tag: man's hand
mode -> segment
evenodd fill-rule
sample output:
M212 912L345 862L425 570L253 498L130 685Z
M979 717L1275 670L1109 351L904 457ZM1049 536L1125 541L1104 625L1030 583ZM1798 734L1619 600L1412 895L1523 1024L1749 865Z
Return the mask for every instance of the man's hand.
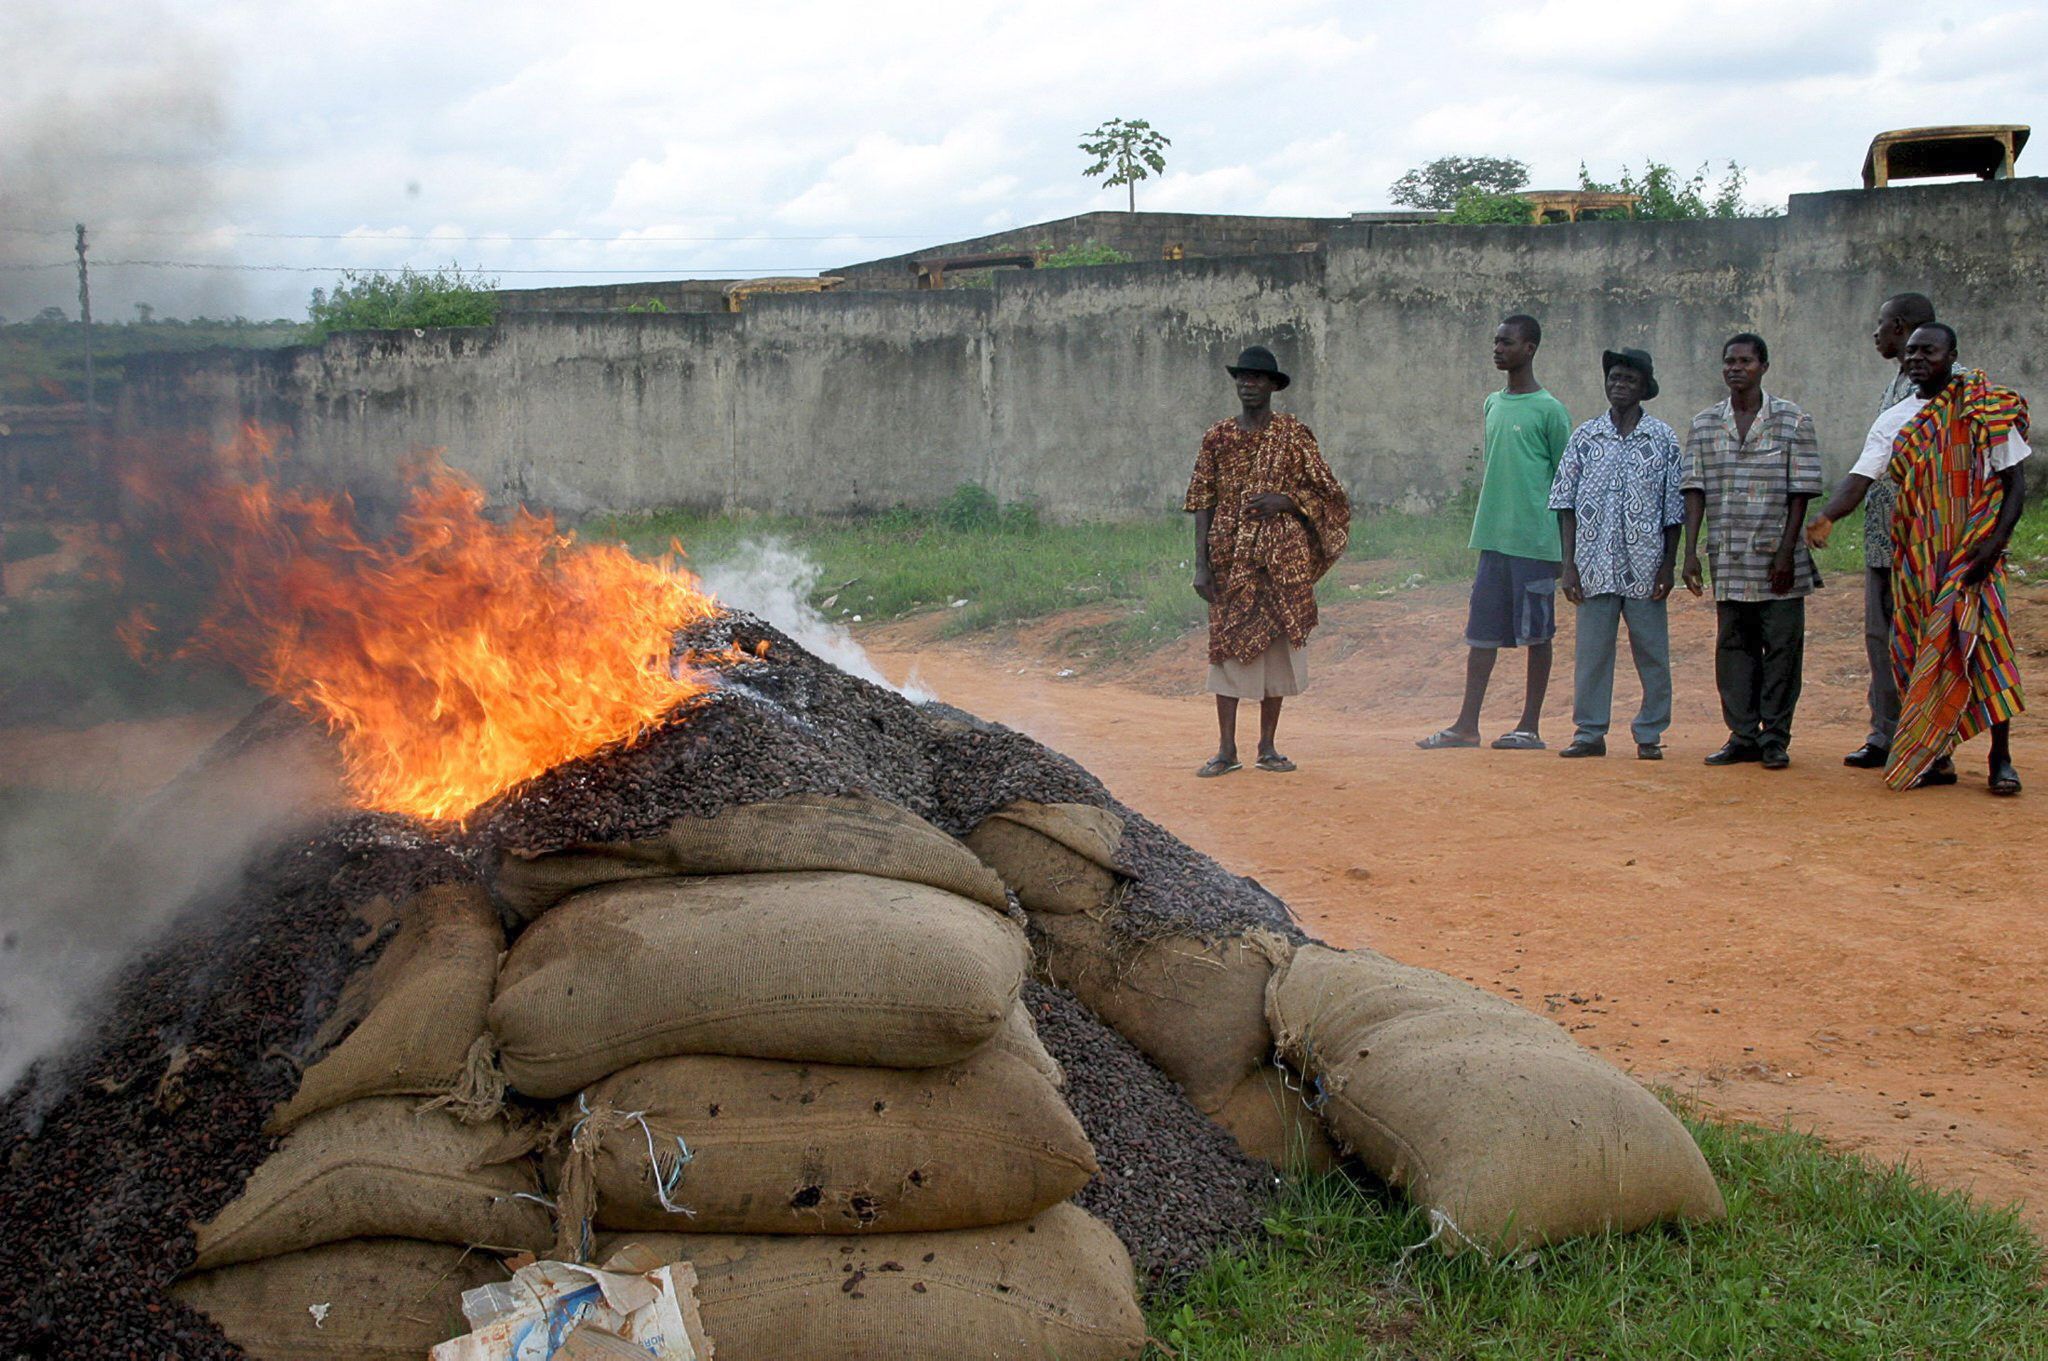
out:
M1988 541L1979 546L1968 558L1962 579L1964 585L1977 586L1983 584L1995 570L2005 551L2005 545L1992 541Z
M1212 571L1206 565L1196 570L1193 586L1197 595L1206 602L1212 604L1216 603L1218 596Z
M1794 583L1794 555L1789 547L1781 547L1773 556L1768 580L1769 588L1774 595L1785 595L1792 590Z
M1673 565L1669 562L1665 562L1659 568L1654 579L1650 600L1655 601L1663 601L1671 594L1674 583L1673 579L1674 573Z
M1683 570L1683 581L1689 592L1696 597L1701 596L1703 591L1703 573L1700 561L1696 553L1688 552L1685 558Z
M1248 518L1259 519L1296 512L1297 507L1292 498L1283 493L1269 492L1254 498L1246 504L1245 511Z
M1560 582L1560 587L1567 600L1574 605L1582 604L1584 599L1581 577L1574 561L1563 564Z
M1806 526L1805 533L1806 541L1811 549L1817 550L1825 549L1830 539L1834 521L1824 515L1817 517Z

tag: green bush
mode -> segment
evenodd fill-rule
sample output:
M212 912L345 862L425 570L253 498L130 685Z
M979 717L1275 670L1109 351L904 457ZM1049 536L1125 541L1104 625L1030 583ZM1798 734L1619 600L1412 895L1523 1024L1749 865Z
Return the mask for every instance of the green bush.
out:
M1534 219L1533 207L1528 200L1512 194L1494 193L1471 188L1460 195L1446 219L1450 223L1467 225L1484 224L1509 224L1530 225Z
M309 318L315 339L342 330L485 326L495 323L499 307L495 278L466 274L457 264L425 274L407 267L396 273L347 271L332 290L314 289L309 305Z
M1038 248L1043 254L1039 268L1056 269L1131 263L1134 257L1119 250L1090 241L1086 243L1053 250L1043 244Z

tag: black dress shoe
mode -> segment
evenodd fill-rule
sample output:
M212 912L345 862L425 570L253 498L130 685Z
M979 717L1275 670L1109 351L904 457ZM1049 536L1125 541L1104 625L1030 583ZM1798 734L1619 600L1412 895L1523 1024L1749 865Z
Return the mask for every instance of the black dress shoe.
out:
M1604 738L1584 739L1576 738L1558 753L1561 758L1605 757L1606 753Z
M1789 754L1785 748L1773 746L1763 749L1760 759L1762 767L1769 770L1781 770L1789 767L1790 761Z
M1727 743L1704 759L1704 763L1711 766L1723 766L1741 763L1751 763L1761 760L1762 754L1757 746L1731 738Z
M1638 759L1648 761L1661 761L1664 757L1664 751L1661 745L1654 743L1638 743Z
M1863 769L1882 769L1887 765L1889 752L1886 747L1867 742L1843 758L1843 764L1849 767Z

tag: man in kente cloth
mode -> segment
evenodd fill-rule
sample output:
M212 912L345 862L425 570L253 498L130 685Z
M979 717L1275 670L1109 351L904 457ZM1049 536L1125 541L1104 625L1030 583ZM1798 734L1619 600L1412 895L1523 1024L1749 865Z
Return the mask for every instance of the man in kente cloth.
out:
M1806 533L1811 544L1825 547L1834 522L1852 511L1879 478L1888 478L1898 489L1892 523L1893 671L1901 692L1900 712L1886 767L1886 782L1894 790L1956 782L1951 753L1963 740L1990 730L1988 785L1994 795L2017 795L2022 786L2010 756L2009 724L2025 705L2005 597L2005 550L2024 508L2023 461L2030 456L2028 410L2024 399L1974 370L1956 368L1956 333L1938 320L1916 328L1905 344L1905 372L1917 386L1917 394L1880 414L1853 469Z
M1196 771L1205 779L1237 771L1236 718L1240 698L1261 703L1257 769L1272 772L1293 772L1295 764L1276 750L1275 735L1284 697L1299 694L1307 684L1306 641L1318 618L1314 586L1344 552L1348 539L1350 505L1306 425L1291 415L1272 411L1271 400L1292 381L1266 346L1251 346L1228 369L1241 405L1240 414L1213 425L1203 437L1183 508L1195 514L1195 592L1210 604L1208 690L1216 696L1220 740L1217 754Z

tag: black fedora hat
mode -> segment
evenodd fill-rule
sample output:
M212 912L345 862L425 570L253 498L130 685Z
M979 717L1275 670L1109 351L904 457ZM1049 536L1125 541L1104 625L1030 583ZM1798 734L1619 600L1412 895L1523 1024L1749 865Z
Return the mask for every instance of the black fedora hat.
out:
M1226 366L1227 372L1234 377L1242 373L1262 373L1274 378L1276 391L1290 386L1291 378L1281 370L1273 353L1265 346L1253 345L1242 350L1235 363Z
M1655 376L1652 358L1645 350L1630 348L1603 351L1602 378L1615 366L1626 366L1642 374L1646 384L1643 400L1655 399L1660 390Z

